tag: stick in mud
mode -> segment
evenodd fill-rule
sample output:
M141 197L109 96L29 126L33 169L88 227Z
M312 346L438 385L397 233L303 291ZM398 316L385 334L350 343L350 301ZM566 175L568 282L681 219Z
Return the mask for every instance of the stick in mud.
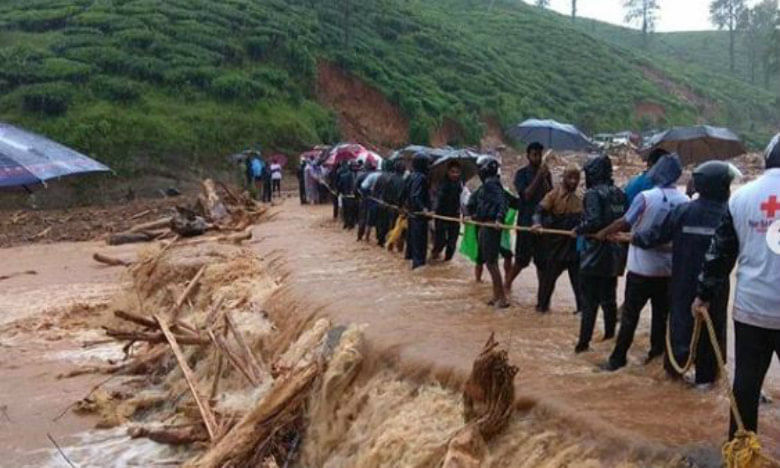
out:
M258 381L261 381L260 376L262 372L263 368L250 348L247 344L242 334L235 324L230 313L231 312L225 312L225 320L230 330L233 334L239 346L242 350L249 362L250 368L252 368L254 374Z
M51 435L50 433L47 433L47 437L52 443L63 458L72 468L77 468L77 464L76 466L67 456L64 452L59 445Z
M104 264L110 266L130 266L134 263L117 258L113 257L98 253L94 253L93 258L96 262Z
M203 265L196 274L191 280L187 286L185 290L177 300L172 311L173 322L175 322L178 316L180 310L182 306L186 300L193 291L200 280L206 269L206 265Z

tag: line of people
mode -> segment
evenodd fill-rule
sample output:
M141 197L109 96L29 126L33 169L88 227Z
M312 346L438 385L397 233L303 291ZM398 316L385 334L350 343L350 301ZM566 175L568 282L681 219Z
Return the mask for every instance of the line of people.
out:
M683 168L677 155L656 149L648 158L648 169L631 180L623 191L613 182L611 161L607 155L592 156L584 166L585 194L578 194L581 169L574 164L566 168L559 184L554 186L550 172L542 160L543 146L535 142L526 149L528 164L514 175L515 196L502 186L499 160L483 156L478 163L481 186L471 195L462 182L458 162L449 164L446 177L431 198L428 176L431 160L423 153L414 156L409 176L404 161L386 162L381 173L355 162L342 164L333 181L341 198L345 230L358 225L358 240L369 240L371 228L376 228L378 245L385 245L390 230L408 223L405 236L406 254L414 269L426 264L431 214L475 220L479 226L465 226L463 245L471 227L477 247L476 274L479 281L483 268L489 271L494 293L488 303L498 308L509 308L508 293L520 271L534 263L539 284L536 311L546 314L558 277L568 271L580 317L580 332L574 353L589 351L599 310L603 311L604 340L616 339L614 349L600 369L613 372L625 366L642 310L649 301L652 311L650 344L645 363L665 355L667 329L674 359L684 363L689 357L696 307L705 305L714 324L720 351L725 355L730 270L739 262L734 318L736 322L736 370L734 391L747 428L755 431L761 386L774 352L780 354L780 296L775 292L780 280L780 138L778 134L765 152L767 173L732 196L730 188L738 172L730 164L714 160L700 165L693 172L693 187L698 196L692 200L676 187ZM455 252L462 223L435 219L431 258L451 260ZM695 352L695 385L709 389L716 381L720 370L710 341L703 336ZM514 253L502 241L508 220L525 229L517 233ZM626 285L618 331L617 283L627 269ZM672 378L681 379L667 355L663 367ZM542 228L569 231L570 235L539 235ZM509 219L510 210L516 210L516 219ZM504 259L504 277L498 260ZM339 205L334 204L334 214L337 218ZM731 436L737 428L732 421Z
M246 187L254 197L264 202L270 203L275 195L281 198L282 166L278 161L268 161L262 155L261 151L258 149L252 151L247 157L244 162L244 173L246 181Z

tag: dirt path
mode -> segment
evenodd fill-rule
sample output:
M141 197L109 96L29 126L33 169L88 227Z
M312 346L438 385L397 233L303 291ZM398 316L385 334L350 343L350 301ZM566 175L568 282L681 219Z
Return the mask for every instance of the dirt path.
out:
M72 403L83 398L96 383L105 379L106 375L87 375L65 379L56 377L85 364L105 364L106 358L117 357L116 346L83 348L83 342L100 338L100 333L77 333L59 329L61 315L66 312L73 316L67 320L85 321L119 289L122 269L111 269L96 264L90 257L95 250L131 259L137 247L106 248L102 243L78 243L42 244L0 250L3 260L0 266L0 276L9 276L19 272L36 271L35 275L25 274L0 281L0 455L0 467L39 466L50 457L52 446L46 435L50 433L59 443L68 443L76 434L94 427L95 418L79 416L65 409Z
M280 293L280 303L293 304L297 313L321 312L342 323L358 322L368 324L366 332L373 345L395 349L406 361L464 372L490 333L495 331L499 339L510 346L510 359L519 366L518 389L554 407L604 426L629 439L683 446L703 444L713 449L723 439L727 421L727 400L720 391L704 393L692 390L666 379L659 362L644 367L640 363L648 348L648 323L641 325L626 369L613 374L595 372L596 364L606 358L614 342L595 343L595 351L581 356L572 354L580 321L571 314L572 300L567 281L562 276L553 304L553 314L541 316L533 312L536 288L533 270L525 270L512 298L516 305L507 312L496 312L482 302L489 296L489 285L474 283L471 266L462 258L448 265L429 266L418 272L410 272L405 262L397 255L380 251L376 246L355 242L354 233L344 232L329 219L330 207L303 207L289 201L279 216L255 229L257 250L285 284ZM780 405L762 407L761 420L762 438L777 454L780 450ZM775 375L764 388L770 395L780 398L780 385Z

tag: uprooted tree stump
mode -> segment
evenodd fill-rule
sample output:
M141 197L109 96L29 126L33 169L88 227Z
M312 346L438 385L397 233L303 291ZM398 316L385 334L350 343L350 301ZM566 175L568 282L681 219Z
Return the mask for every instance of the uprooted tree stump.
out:
M499 345L492 334L474 363L471 374L465 386L463 394L465 426L450 439L442 464L442 468L479 468L487 454L487 442L504 430L512 416L515 399L514 378L519 369L509 364L507 351L498 349Z

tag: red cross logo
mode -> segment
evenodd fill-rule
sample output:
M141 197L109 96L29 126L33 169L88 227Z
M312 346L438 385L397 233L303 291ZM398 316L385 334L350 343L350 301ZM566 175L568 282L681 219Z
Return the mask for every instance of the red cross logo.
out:
M760 207L761 211L765 211L767 214L767 218L774 218L777 212L780 211L780 202L778 202L777 196L773 195L768 198L766 202L762 203Z

